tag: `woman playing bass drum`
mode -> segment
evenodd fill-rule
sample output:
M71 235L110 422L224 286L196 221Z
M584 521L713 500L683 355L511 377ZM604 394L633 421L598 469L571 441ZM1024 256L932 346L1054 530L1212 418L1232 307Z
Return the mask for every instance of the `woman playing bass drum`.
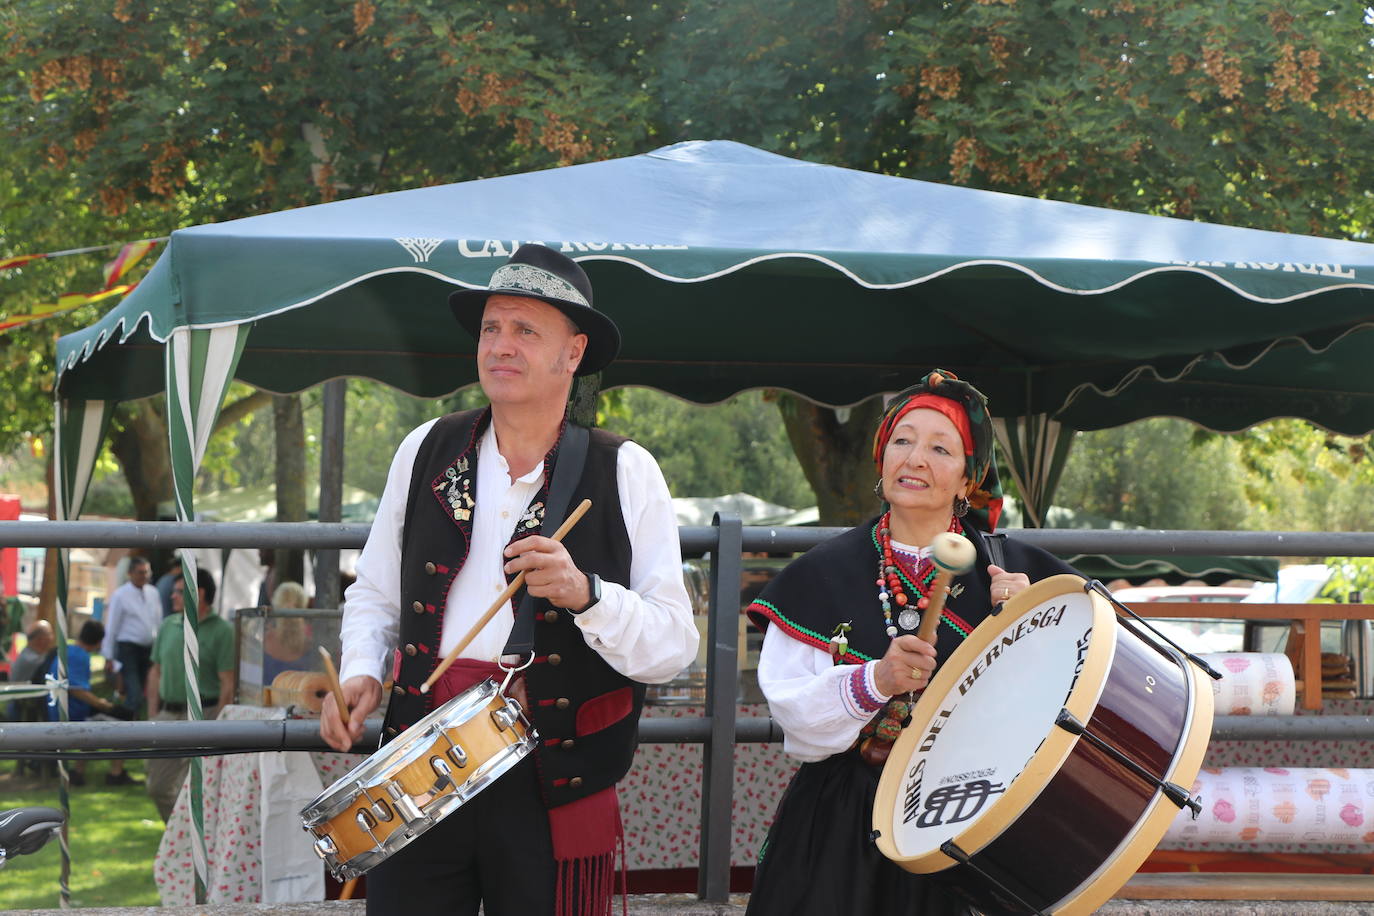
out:
M875 434L873 456L879 476L875 489L884 512L804 554L770 583L747 612L765 634L758 675L772 714L785 731L784 749L803 763L784 795L759 858L748 914L961 914L970 911L960 899L926 877L910 873L883 856L870 839L874 795L886 756L932 672L997 605L1042 578L1074 570L1044 551L1008 539L1002 564L994 564L988 544L1003 502L993 459L993 426L983 394L951 373L937 370L894 398ZM915 635L937 573L929 545L944 531L969 539L978 555L972 570L954 579L932 644Z

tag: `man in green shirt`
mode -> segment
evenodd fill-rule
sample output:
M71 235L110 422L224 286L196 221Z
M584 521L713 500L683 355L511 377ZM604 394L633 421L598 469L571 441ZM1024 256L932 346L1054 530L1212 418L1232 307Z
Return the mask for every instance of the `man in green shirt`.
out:
M199 668L197 680L205 720L215 719L223 705L232 701L235 684L235 651L233 626L213 612L212 604L216 590L213 578L206 569L197 569ZM150 720L183 720L188 717L186 674L184 660L184 579L177 577L172 590L173 614L162 621L152 649L147 691ZM150 758L147 763L147 789L164 821L168 820L190 767L187 757Z

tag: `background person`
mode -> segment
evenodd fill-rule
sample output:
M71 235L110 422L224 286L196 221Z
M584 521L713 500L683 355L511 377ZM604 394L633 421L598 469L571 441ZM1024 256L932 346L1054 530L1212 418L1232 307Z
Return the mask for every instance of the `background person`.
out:
M10 680L14 683L33 683L37 674L40 683L50 661L50 655L55 647L55 637L52 625L47 620L38 620L26 634L26 645L19 653L11 667ZM41 718L45 701L41 696L10 701L7 705L7 718L13 721L33 721Z
M124 719L133 718L132 710L118 705L92 692L91 685L91 658L93 653L99 650L107 631L101 621L89 620L83 624L76 641L67 646L68 713L67 720L71 722L86 722L94 711ZM125 772L125 760L117 758L112 760L106 780L107 785L131 784L134 780ZM85 761L78 759L68 764L70 783L75 786L85 785ZM49 722L61 721L61 714L56 702L49 702L47 708ZM46 674L58 678L58 660L54 652Z
M174 611L171 597L173 585L182 575L181 561L179 557L174 556L169 563L167 569L157 580L156 585L162 605L162 614L164 618L170 616Z
M760 855L749 914L964 914L968 907L950 893L886 859L869 839L874 797L884 761L930 674L993 609L1040 578L1074 570L1046 552L1007 540L1004 567L992 563L986 535L994 529L1002 503L993 460L993 431L985 399L974 387L938 370L894 398L875 436L873 457L880 476L875 489L889 511L805 553L774 579L747 610L752 622L766 631L758 669L759 683L785 735L784 750L804 762L783 797ZM935 571L929 557L932 539L948 530L969 538L978 553L974 569L955 579L933 646L914 635ZM848 649L843 655L829 639L847 625Z
M280 673L291 670L311 670L318 665L318 655L313 651L305 662L300 661L310 648L312 632L309 622L303 617L274 614L265 619L263 634L263 683L271 685ZM272 593L272 611L304 609L310 605L305 587L296 582L282 582Z
M235 683L235 651L233 626L214 613L212 604L216 591L215 581L207 570L197 568L199 664L197 679L205 721L215 719L223 705L232 701ZM184 720L188 717L186 674L184 662L185 582L182 577L175 582L172 590L174 614L163 621L152 651L152 664L148 681L149 720ZM189 759L181 757L148 758L146 765L148 794L152 797L164 822L169 818L189 769Z
M542 245L524 245L493 274L489 289L457 292L450 299L456 317L477 339L478 376L491 407L432 420L405 438L393 461L377 515L345 602L341 657L344 695L353 711L345 733L331 695L321 711L322 734L341 751L361 738L364 717L378 706L394 648L403 649L383 732L387 739L495 670L514 623L510 610L496 615L427 696L418 687L516 574L525 570L527 593L535 599L533 661L524 676L525 707L542 739L538 749L428 832L368 872L368 914L491 914L608 913L614 881L614 850L623 837L614 786L631 765L646 683L666 683L694 659L698 641L682 576L676 524L666 483L653 457L640 446L600 430L590 430L582 473L572 490L569 510L587 496L593 506L560 543L543 524L544 505L569 438L565 414L573 376L601 370L617 353L620 333L609 319L593 309L591 284L576 262Z
M126 704L137 713L142 711L148 672L151 664L151 648L163 619L161 600L156 587L150 584L150 565L146 557L134 556L129 559L126 582L111 594L105 617L104 638L100 648L112 671L121 674Z

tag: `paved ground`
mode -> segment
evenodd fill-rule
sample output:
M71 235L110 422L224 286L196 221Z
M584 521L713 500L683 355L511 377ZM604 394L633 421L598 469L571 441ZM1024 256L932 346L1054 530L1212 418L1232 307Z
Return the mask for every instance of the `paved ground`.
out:
M1267 902L1186 901L1138 901L1114 900L1097 911L1104 916L1374 916L1374 903L1326 903L1295 901ZM349 902L273 905L269 904L124 908L95 908L78 910L81 916L314 916L364 916L363 902ZM705 904L691 897L665 895L632 897L629 906L630 916L742 916L745 908L742 897L729 904ZM32 910L9 914L11 916L50 916L54 910Z

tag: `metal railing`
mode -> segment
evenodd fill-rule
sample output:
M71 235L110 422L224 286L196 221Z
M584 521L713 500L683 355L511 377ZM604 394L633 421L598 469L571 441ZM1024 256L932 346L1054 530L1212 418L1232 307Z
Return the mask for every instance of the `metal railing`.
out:
M736 694L739 594L743 552L788 553L801 552L845 530L840 528L743 527L737 516L717 516L713 525L679 528L683 556L709 556L710 582L705 709L702 718L645 719L640 722L640 740L651 743L703 743L701 835L698 893L703 900L723 903L729 896L734 743L781 741L781 730L768 718L737 718ZM315 721L278 721L240 722L135 722L34 725L0 724L0 756L55 756L65 751L102 749L111 756L133 750L200 755L268 750L324 750ZM362 547L369 526L329 523L0 522L0 547L285 548L323 550ZM1014 533L1019 540L1058 553L1189 555L1320 556L1374 556L1374 533L1308 532L1109 531L1028 529ZM1219 717L1212 735L1219 740L1287 739L1368 740L1374 737L1374 716L1259 718ZM376 725L363 739L375 748Z

